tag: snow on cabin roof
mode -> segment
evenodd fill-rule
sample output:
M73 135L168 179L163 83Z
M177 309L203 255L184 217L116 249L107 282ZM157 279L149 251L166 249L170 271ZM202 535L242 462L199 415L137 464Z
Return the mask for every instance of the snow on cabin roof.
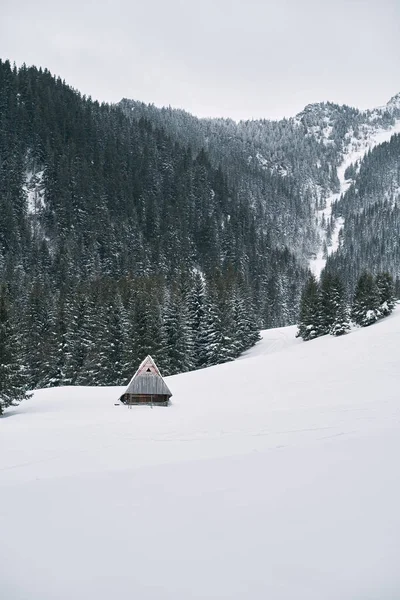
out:
M165 395L172 396L172 394L162 377L152 357L149 355L143 360L135 374L130 381L124 394Z

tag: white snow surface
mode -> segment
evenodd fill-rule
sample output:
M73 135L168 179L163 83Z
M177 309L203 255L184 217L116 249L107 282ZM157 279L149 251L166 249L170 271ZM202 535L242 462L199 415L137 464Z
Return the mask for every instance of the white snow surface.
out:
M304 343L294 338L295 327L265 331L262 340L239 361L165 379L174 396L170 407L127 407L115 404L123 388L57 388L36 391L33 398L8 411L0 420L0 597L5 600L213 599L284 600L379 600L400 598L400 481L398 464L400 453L400 308L392 315L365 329L358 329L339 339L328 336Z
M23 188L26 195L27 209L28 214L35 216L45 208L45 204L44 195L45 191L44 182L44 170L34 172L29 170L26 174L25 181Z
M317 212L317 220L319 224L323 216L327 222L331 217L332 213L332 204L340 198L349 188L352 182L351 180L346 180L344 176L346 169L351 165L359 161L371 150L376 146L390 140L393 134L400 133L400 120L397 120L393 126L387 129L377 128L372 124L366 124L361 126L357 137L354 136L352 130L346 134L347 144L343 156L343 160L337 170L337 174L340 184L340 188L339 193L331 194L326 200L326 204L325 208ZM318 227L321 240L321 247L316 257L310 260L309 268L318 279L326 263L326 259L323 254L323 244L326 239L326 232L322 227ZM339 233L344 224L344 219L340 217L335 220L331 243L328 247L328 255L338 250L339 243Z

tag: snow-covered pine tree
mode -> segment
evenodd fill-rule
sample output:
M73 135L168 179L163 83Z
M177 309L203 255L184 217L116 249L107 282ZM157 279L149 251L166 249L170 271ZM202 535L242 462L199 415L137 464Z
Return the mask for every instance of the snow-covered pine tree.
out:
M314 275L311 275L307 281L303 290L301 298L300 311L300 316L298 330L296 336L301 338L305 341L311 340L321 335L320 331L320 300L319 285Z
M138 351L140 351L140 356L144 357L150 354L161 368L163 364L163 343L162 320L162 302L165 295L165 291L162 285L153 284L148 286L146 285L140 290L138 295L135 326L138 343Z
M77 339L79 348L77 357L82 355L84 358L83 365L79 373L76 374L76 383L80 385L100 385L104 383L99 374L99 363L98 356L100 341L103 337L104 317L103 309L100 297L99 285L89 287L85 301L85 305L81 307L83 314L81 315L82 330L75 332L78 337L81 332L82 338L82 347ZM76 324L80 321L80 317Z
M353 299L351 310L351 318L353 322L362 327L368 326L376 322L381 317L379 293L373 276L367 272L363 272L358 280Z
M238 293L234 293L232 300L232 309L233 331L232 330L233 339L232 350L235 357L239 356L242 351L247 347L246 343L248 336L248 323L243 299L239 295Z
M108 302L102 313L103 327L98 338L97 351L98 382L103 385L122 385L126 382L123 371L124 365L124 348L127 341L126 337L127 331L127 319L125 310L122 303L120 295L117 292Z
M18 361L18 352L20 349L20 345L17 332L13 329L9 309L9 304L7 296L7 291L5 286L1 286L0 289L0 415L3 413L3 409L28 397L26 393L26 379L22 368Z
M74 288L69 298L69 325L66 334L66 340L67 352L65 368L65 385L85 384L85 372L84 368L90 344L89 329L89 307L88 290Z
M134 292L131 288L126 299L126 307L125 311L126 321L125 344L123 349L123 353L121 375L124 382L128 382L131 378L135 370L140 364L144 357L138 353L140 343L137 332L136 325L136 297Z
M379 302L380 304L379 308L382 316L386 316L390 314L393 310L395 304L394 289L394 284L392 276L389 273L385 272L377 275L375 281L379 296Z
M333 324L335 320L337 307L334 298L334 275L330 272L324 271L321 276L320 285L319 311L319 327L318 327L320 335L325 335L330 333Z
M182 298L177 294L171 294L164 304L163 315L163 347L164 365L163 372L167 375L178 373L186 372L194 368L192 360L192 345L191 332L188 323L188 316L186 306Z
M186 298L188 319L188 325L192 342L191 352L192 351L191 360L193 364L193 368L200 368L205 365L203 363L203 355L201 349L201 325L203 321L204 313L205 291L205 286L202 275L197 270L193 275L191 286Z
M334 319L330 327L329 333L335 336L339 336L343 335L349 331L350 327L349 309L348 307L345 288L343 283L339 276L333 276L331 289L332 305L334 308Z
M27 309L23 326L24 344L24 361L27 366L29 388L45 387L50 385L57 353L57 346L55 332L55 298L51 294L49 282L39 277L32 282L27 298Z
M219 364L226 361L227 347L225 336L222 331L221 320L215 299L211 299L209 292L205 298L204 307L204 311L200 328L200 359L203 366L210 366Z
M67 337L68 328L70 319L69 318L64 290L61 290L55 300L56 305L53 320L54 325L51 332L51 336L54 340L55 352L54 359L49 372L49 385L53 387L63 385L65 382L65 369L67 361L68 350Z
M255 314L254 302L243 286L240 286L238 290L240 311L239 310L240 318L240 326L242 333L242 344L240 350L241 352L253 346L256 342L260 340L260 329Z
M331 334L337 336L342 335L348 331L350 327L349 316L349 311L347 305L345 288L341 278L337 275L329 271L323 271L321 278L320 287L319 320L319 327L320 335Z

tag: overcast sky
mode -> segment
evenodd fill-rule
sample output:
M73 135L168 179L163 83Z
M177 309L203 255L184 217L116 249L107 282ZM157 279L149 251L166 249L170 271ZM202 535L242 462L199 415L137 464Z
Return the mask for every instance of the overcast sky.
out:
M116 102L125 97L161 105L180 107L200 116L225 116L235 118L277 118L294 115L308 103L327 100L365 108L381 105L400 90L400 0L198 0L62 0L0 0L0 58L46 67L83 93L102 101Z

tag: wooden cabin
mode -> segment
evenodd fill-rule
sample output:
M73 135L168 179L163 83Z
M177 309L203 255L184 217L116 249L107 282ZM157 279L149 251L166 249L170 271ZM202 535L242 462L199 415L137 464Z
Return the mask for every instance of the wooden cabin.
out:
M172 394L162 377L154 361L151 356L147 356L140 365L137 371L129 383L125 392L120 398L121 402L128 405L133 405L143 404L167 406L170 398Z

